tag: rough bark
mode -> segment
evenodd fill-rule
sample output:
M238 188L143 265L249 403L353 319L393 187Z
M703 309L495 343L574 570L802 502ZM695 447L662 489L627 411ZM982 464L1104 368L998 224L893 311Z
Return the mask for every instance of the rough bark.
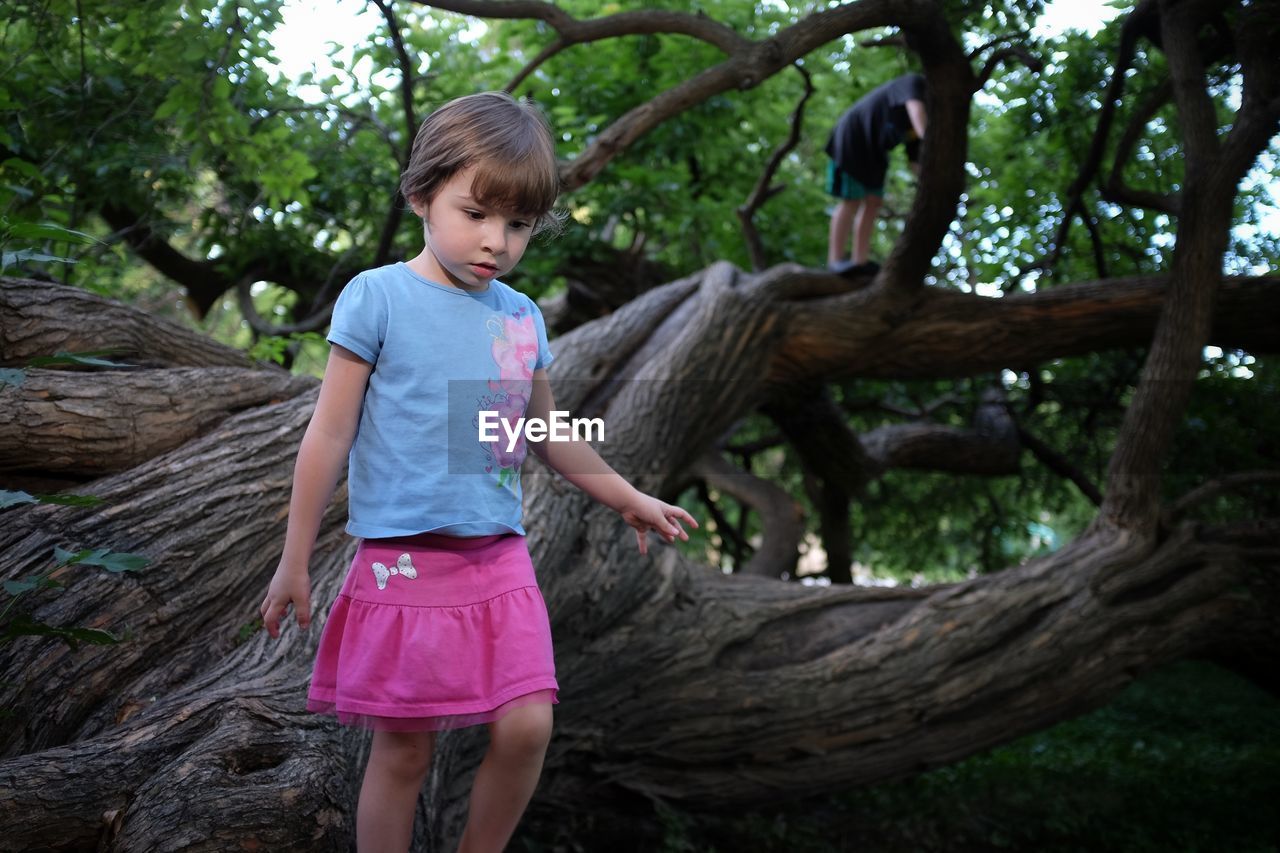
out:
M33 280L0 276L0 366L21 367L31 358L65 352L113 351L113 359L141 366L227 366L246 367L251 365L244 352L218 343L202 335L196 335L174 323L147 315L85 291Z
M21 385L0 385L0 486L10 473L50 473L85 478L126 470L195 438L236 412L291 398L316 385L316 380L273 371L223 367L158 369L88 373L31 369Z
M537 808L611 807L620 800L659 797L697 806L739 806L898 777L970 754L1096 706L1147 668L1217 643L1234 631L1274 642L1274 631L1248 630L1267 614L1238 589L1278 566L1280 519L1254 519L1217 527L1162 514L1152 482L1194 375L1192 355L1207 341L1268 351L1279 338L1275 279L1222 279L1218 269L1235 182L1275 127L1275 73L1246 62L1244 107L1220 150L1208 135L1194 38L1204 3L1161 4L1160 22L1190 159L1174 263L1168 277L1097 282L996 300L923 287L923 273L955 211L972 74L932 3L863 1L818 13L623 116L573 163L574 180L586 180L648 127L714 92L752 84L850 27L897 22L924 56L934 100L920 188L903 239L868 287L789 265L746 276L725 263L653 290L558 339L552 375L560 407L609 422L608 460L641 488L671 499L693 465L743 416L797 388L852 377L969 376L1112 347L1151 345L1146 371L1115 451L1098 523L1053 555L966 582L919 589L808 588L759 577L727 577L656 542L643 558L622 522L532 460L525 473L527 529L556 638L562 698ZM0 578L15 579L47 567L52 547L104 546L147 555L154 562L138 575L108 576L74 566L58 573L65 587L37 598L37 618L128 632L126 643L73 650L28 638L4 647L0 699L19 724L0 729L0 849L224 849L234 843L271 849L344 850L351 834L355 782L368 740L303 713L305 685L323 619L352 548L339 530L346 505L341 492L326 516L313 567L315 623L308 634L242 639L274 566L283 535L294 452L315 397L311 392L235 414L195 439L83 488L107 501L94 509L18 507L3 513ZM140 365L244 366L244 356L129 309L49 285L0 281L0 362L12 366L49 351L123 348ZM477 730L443 734L420 807L419 847L443 851L455 843L484 734ZM987 417L965 438L1007 447L1010 425Z

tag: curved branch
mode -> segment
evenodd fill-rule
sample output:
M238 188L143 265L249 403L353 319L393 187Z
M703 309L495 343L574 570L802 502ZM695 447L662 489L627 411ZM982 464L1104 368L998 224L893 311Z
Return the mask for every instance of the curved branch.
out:
M1123 169L1149 121L1171 96L1173 87L1166 77L1147 97L1132 115L1118 144L1113 158L1112 167L1102 188L1102 196L1105 200L1120 204L1134 205L1163 212L1170 216L1177 216L1180 201L1177 193L1161 193L1136 189L1124 183L1122 175Z
M1260 470L1234 473L1210 480L1189 491L1172 504L1168 510L1167 519L1172 520L1184 514L1192 507L1225 492L1246 486L1280 481L1280 471L1270 470Z
M1114 118L1117 104L1124 90L1126 74L1135 56L1138 39L1144 36L1160 41L1158 0L1141 0L1126 18L1121 28L1118 53L1112 74L1101 100L1102 106L1090 146L1078 174L1065 193L1064 212L1048 256L1036 266L1047 271L1053 268L1066 240L1074 213L1082 210L1082 195L1099 169Z
M806 104L814 91L810 73L801 65L797 63L792 65L801 75L804 82L804 92L790 118L790 131L788 137L776 147L745 203L736 209L745 236L754 271L762 270L768 263L763 245L753 220L755 212L766 202L783 190L781 186L769 186L784 157L798 144Z
M974 81L974 91L980 90L985 84L999 64L1012 57L1020 59L1025 66L1032 71L1038 73L1042 71L1044 66L1042 61L1023 45L1012 45L996 51L989 57Z
M410 160L417 128L413 94L414 71L394 12L387 0L373 0L385 18L396 55L401 77L399 90L405 119L406 130L401 166L406 168ZM391 246L404 214L404 205L398 187L393 195L372 263L374 267L383 265L390 256Z
M550 26L567 45L586 43L624 35L651 34L677 34L691 36L731 54L752 43L727 26L706 16L656 9L622 12L595 19L579 20L552 4L541 0L447 0L441 1L415 0L423 5L482 18L542 20Z
M785 572L792 575L799 557L799 546L804 533L803 512L799 504L784 490L775 484L736 467L717 453L712 452L705 455L692 466L691 473L704 480L709 486L732 496L759 513L764 531L762 544L746 564L736 569L736 574L778 578Z
M531 74L547 60L574 44L563 39L558 39L545 47L518 72L504 87L504 91L511 93Z
M293 324L273 324L264 319L258 312L252 298L252 284L263 278L256 271L252 271L241 277L236 286L237 303L243 318L257 334L267 336L280 336L313 331L324 328L329 323L332 312L333 302L327 302L309 316Z
M1019 424L1018 429L1018 437L1023 446L1027 448L1037 460L1054 473L1070 481L1096 506L1102 504L1102 494L1088 476L1069 460Z

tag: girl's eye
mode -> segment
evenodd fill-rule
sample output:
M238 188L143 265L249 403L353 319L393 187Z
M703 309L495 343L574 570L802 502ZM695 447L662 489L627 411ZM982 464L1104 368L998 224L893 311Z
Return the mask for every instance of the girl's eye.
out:
M466 210L466 213L470 219L474 220L479 221L484 219L484 215L482 212L474 210Z
M520 230L530 227L528 223L524 221L520 220L518 221L514 221L511 223L511 227Z

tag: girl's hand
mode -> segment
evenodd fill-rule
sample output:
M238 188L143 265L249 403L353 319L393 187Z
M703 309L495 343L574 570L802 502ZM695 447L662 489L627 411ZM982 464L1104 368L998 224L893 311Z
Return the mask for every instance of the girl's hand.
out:
M278 568L271 582L266 596L260 608L260 613L264 624L270 636L275 640L280 634L280 622L291 602L299 629L306 630L310 623L310 579L306 568L299 569L286 567L283 563Z
M635 529L639 551L642 555L647 553L647 531L654 530L671 544L677 536L684 541L688 540L688 535L679 522L683 520L693 527L698 528L698 524L683 508L665 503L650 496L637 492L637 498L622 509L621 514L624 520Z

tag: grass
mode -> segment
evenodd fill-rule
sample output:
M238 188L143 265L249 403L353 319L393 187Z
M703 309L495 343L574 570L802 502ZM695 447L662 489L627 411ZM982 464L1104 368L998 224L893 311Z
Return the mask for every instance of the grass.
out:
M1230 671L1204 661L1183 661L1146 674L1101 709L954 764L905 780L734 815L693 814L664 805L644 820L629 819L623 827L599 815L572 815L531 822L530 834L511 846L532 853L659 851L663 853L899 853L933 851L1123 851L1127 853L1262 853L1280 848L1280 700Z

